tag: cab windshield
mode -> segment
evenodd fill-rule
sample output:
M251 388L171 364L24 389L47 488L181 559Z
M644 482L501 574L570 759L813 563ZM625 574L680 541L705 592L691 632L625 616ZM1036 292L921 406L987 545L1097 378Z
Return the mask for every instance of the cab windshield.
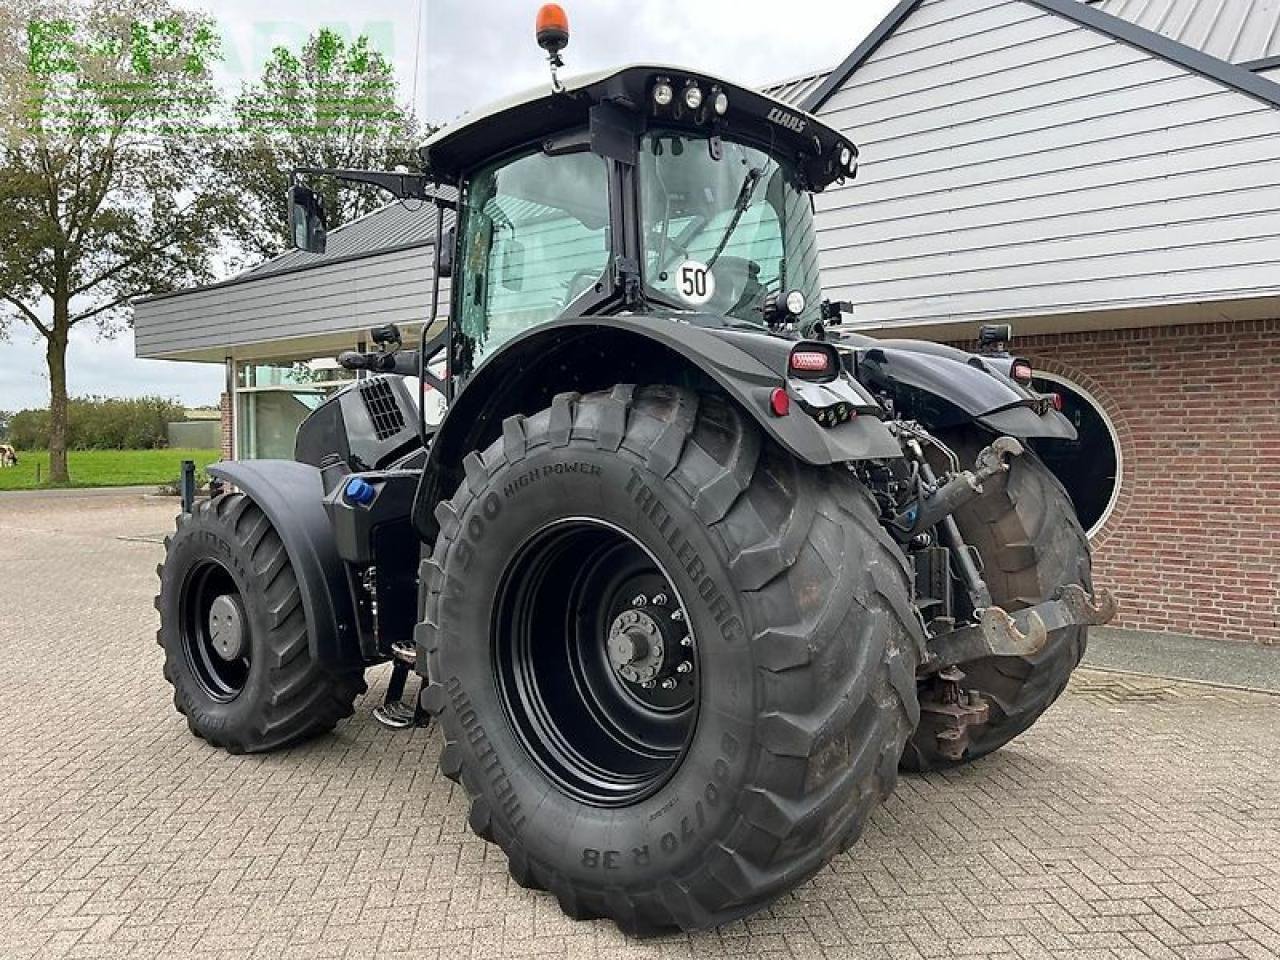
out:
M807 303L798 323L803 331L819 319L819 276L810 197L799 185L790 167L758 149L727 140L679 132L657 130L643 136L640 159L645 277L648 289L691 310L720 315L750 324L763 324L762 303L769 292L801 290Z

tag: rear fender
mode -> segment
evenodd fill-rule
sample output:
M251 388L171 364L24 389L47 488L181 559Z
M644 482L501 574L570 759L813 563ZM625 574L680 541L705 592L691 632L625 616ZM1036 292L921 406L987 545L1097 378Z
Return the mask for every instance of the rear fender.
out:
M1048 406L1044 398L1012 380L997 362L947 346L923 341L886 340L845 351L857 378L872 390L888 393L894 400L896 412L933 428L945 428L973 422L995 433L1025 439L1076 439L1076 429L1062 414Z
M262 509L282 539L299 584L311 655L323 666L349 670L363 665L356 628L352 601L343 563L338 553L332 526L324 505L325 491L318 468L292 461L254 460L216 463L207 468L211 475L236 486Z
M772 416L769 406L770 392L786 383L788 359L797 342L761 332L724 329L722 321L699 323L697 318L647 315L594 317L560 320L532 329L512 339L480 365L454 399L434 439L414 508L414 524L426 540L435 539L434 507L460 483L462 458L470 451L482 449L500 435L503 419L516 414L530 415L549 406L557 393L599 391L620 383L662 383L698 389L719 388L756 421L768 436L803 462L819 466L864 459L885 459L903 456L899 443L880 418L881 412L873 397L850 376L832 386L844 391L859 414L840 426L825 428L793 404L789 416Z

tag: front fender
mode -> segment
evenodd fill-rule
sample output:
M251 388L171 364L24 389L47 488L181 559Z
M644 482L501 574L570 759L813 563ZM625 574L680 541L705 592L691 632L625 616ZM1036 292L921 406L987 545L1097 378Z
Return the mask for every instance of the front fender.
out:
M237 487L262 509L281 538L297 578L307 627L310 651L316 662L328 667L348 669L362 665L352 601L343 563L338 554L333 529L324 506L324 489L319 470L311 465L281 460L226 461L209 466L208 473Z
M618 383L662 383L694 387L714 384L740 405L774 441L804 462L819 466L864 459L888 459L902 456L901 446L882 421L876 400L850 376L840 381L863 414L829 429L794 407L789 416L776 417L769 414L769 393L786 381L788 359L796 342L761 332L734 330L695 318L646 315L562 319L530 329L506 343L477 368L453 400L432 444L414 512L415 525L426 539L434 537L434 504L451 492L463 457L472 450L481 449L499 435L502 421L513 414L530 415L548 406L555 394L571 391L583 393L606 389Z
M995 433L1022 438L1076 439L1075 427L1059 411L1044 408L1044 399L1010 379L980 356L938 344L912 341L884 341L850 350L857 378L870 388L889 392L894 397L899 413L917 419L929 427L947 427L973 421Z

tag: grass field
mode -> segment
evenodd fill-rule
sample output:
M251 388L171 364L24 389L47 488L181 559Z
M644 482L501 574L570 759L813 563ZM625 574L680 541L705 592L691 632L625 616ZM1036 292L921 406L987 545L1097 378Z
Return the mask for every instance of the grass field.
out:
M194 460L198 470L221 458L218 450L207 449L174 449L153 450L105 450L71 451L69 455L69 470L72 487L95 487L137 485L157 485L174 481L178 478L182 459ZM48 486L48 451L19 451L19 465L15 468L0 468L0 491L28 489ZM36 482L37 465L40 472L40 484Z

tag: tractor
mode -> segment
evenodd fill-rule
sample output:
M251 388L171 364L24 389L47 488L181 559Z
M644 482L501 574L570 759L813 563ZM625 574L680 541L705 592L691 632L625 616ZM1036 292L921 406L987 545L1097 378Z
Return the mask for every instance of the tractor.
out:
M324 251L325 211L305 177L332 175L435 209L433 307L413 340L392 325L373 331L373 349L338 358L357 378L313 411L297 430L295 460L216 463L216 493L179 517L160 570L159 639L176 706L196 736L233 754L275 750L328 731L352 713L370 667L393 665L377 720L391 728L438 724L441 771L465 790L473 832L502 848L516 883L553 894L572 918L609 918L631 935L709 928L761 910L854 843L902 769L930 772L996 751L1034 723L1062 691L1084 651L1088 626L1109 620L1115 603L1091 584L1089 546L1066 493L1034 451L1076 435L1053 397L1032 390L1030 363L1007 352L1008 328L983 327L978 353L914 339L874 339L841 329L852 305L822 299L813 195L856 176L858 149L846 136L785 102L698 71L642 64L561 80L568 21L553 4L539 12L538 39L551 61L551 86L495 104L429 136L416 171L297 170L289 193L290 229L298 248ZM427 416L429 392L446 403L442 417Z

